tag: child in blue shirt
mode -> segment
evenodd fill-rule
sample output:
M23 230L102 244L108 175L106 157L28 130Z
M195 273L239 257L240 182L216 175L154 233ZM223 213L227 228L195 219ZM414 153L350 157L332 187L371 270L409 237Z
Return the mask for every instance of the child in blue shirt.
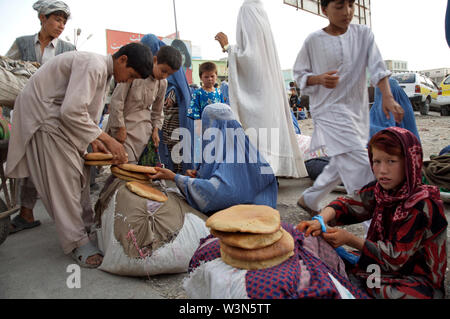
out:
M224 103L223 96L219 88L214 87L217 81L217 69L216 65L212 62L205 62L200 65L199 70L199 74L202 84L201 88L195 90L192 96L191 103L187 110L187 116L195 120L200 120L204 108L208 105L218 103Z

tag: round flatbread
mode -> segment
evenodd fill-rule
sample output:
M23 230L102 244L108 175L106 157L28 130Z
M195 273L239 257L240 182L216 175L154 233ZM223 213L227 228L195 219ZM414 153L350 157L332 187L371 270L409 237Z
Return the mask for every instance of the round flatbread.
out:
M237 205L221 211L220 211L209 217L206 222L206 226L212 229L227 232L237 232L263 234L270 234L280 230L280 215L278 211L268 206L262 205Z
M165 194L149 185L141 183L142 182L128 182L127 184L126 182L126 187L132 192L138 195L139 196L160 202L164 202L168 200L168 198Z
M88 166L107 166L112 165L112 161L104 160L100 160L102 161L85 161L84 164Z
M134 178L120 174L112 172L113 175L118 178L125 181L134 181L145 182L145 181Z
M89 153L85 154L84 159L88 161L102 161L114 159L112 154L103 153L99 152L92 152L94 153Z
M133 178L136 180L140 180L145 181L149 179L146 175L139 173L135 173L120 169L120 168L116 166L112 166L111 168L111 172L114 173Z
M271 234L257 234L247 233L225 232L219 231L212 229L210 231L212 235L219 238L222 242L229 246L231 246L246 249L257 249L266 247L271 245L280 240L283 234L281 229Z
M134 164L130 164L126 163L128 164L123 164L117 165L120 169L128 171L141 173L148 174L156 174L157 172L155 168L154 167L138 165Z
M283 232L281 239L269 246L263 248L255 249L246 249L230 246L221 241L220 242L220 246L222 250L226 252L226 254L233 258L238 260L249 261L260 261L272 259L288 253L293 251L295 246L293 237L281 227L282 234Z
M222 261L231 266L236 268L250 270L257 270L264 269L276 266L284 262L294 255L293 251L277 257L271 259L260 261L245 261L234 258L230 256L224 251L220 248L221 257Z

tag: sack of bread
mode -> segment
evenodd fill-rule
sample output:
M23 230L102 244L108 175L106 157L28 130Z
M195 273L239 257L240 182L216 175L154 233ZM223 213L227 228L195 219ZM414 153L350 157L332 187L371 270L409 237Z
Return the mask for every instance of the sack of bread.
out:
M192 256L197 248L201 239L209 235L208 229L205 225L206 217L188 205L182 196L172 191L167 191L168 199L164 202L157 202L137 195L129 190L126 183L122 183L111 198L101 216L100 226L97 230L98 245L104 255L103 262L98 269L118 275L144 277L161 274L186 273Z

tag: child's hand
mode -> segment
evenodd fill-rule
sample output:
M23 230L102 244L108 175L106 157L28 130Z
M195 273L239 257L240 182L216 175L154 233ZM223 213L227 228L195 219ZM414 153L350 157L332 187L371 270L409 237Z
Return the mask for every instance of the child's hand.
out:
M335 70L334 71L330 71L323 74L319 75L319 80L320 84L329 89L337 88L336 87L339 82L339 76L335 75L339 71Z
M172 180L172 182L175 178L176 174L170 170L165 168L157 167L155 167L155 169L157 172L157 173L152 175L148 174L147 176L151 179L153 180L157 179Z
M404 114L404 110L395 100L392 96L389 96L384 99L383 98L382 105L383 111L387 119L390 119L390 114L388 113L392 112L393 115L396 123L400 123L402 121Z
M186 175L192 178L196 178L197 174L197 171L196 170L192 170L188 169L187 171L186 169Z
M215 36L215 40L217 40L220 44L222 48L223 50L225 46L229 44L227 35L222 32L220 32Z
M122 144L125 142L127 136L127 132L125 127L120 127L117 132L115 136L115 139Z
M334 248L336 248L349 243L349 242L351 238L351 234L347 231L343 229L337 228L328 228L326 233L322 234L323 238Z
M312 220L310 221L304 221L299 223L296 227L299 231L304 232L305 232L305 237L308 237L311 233L313 237L319 236L322 232L321 226L319 221L317 220Z
M159 146L160 140L159 136L159 132L158 128L153 129L152 138L155 148L158 148Z

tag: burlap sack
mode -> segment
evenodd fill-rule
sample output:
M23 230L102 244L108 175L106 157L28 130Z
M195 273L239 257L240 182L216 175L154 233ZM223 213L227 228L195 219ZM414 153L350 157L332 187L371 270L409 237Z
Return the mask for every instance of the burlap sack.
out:
M4 56L0 56L0 106L4 106L8 107L13 108L15 100L18 95L22 90L25 86L31 76L37 71L37 67L30 62L23 61L19 60L13 60Z

